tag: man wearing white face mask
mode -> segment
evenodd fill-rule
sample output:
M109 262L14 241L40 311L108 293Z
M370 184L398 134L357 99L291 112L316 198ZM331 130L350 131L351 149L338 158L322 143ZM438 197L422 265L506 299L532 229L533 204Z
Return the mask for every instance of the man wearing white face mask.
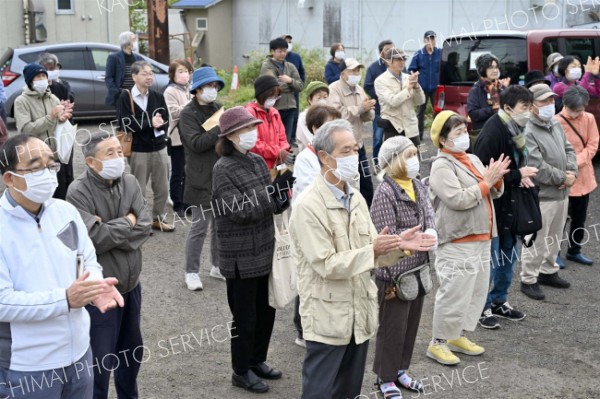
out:
M98 261L102 264L105 276L118 278L119 283L116 287L124 298L125 306L102 315L94 306L86 306L91 318L90 341L95 363L102 364L104 369L94 368L94 399L108 398L111 370L115 373L116 389L120 397L137 397L136 381L140 366L139 357L134 351L143 345L140 326L141 290L139 279L142 267L142 245L149 238L152 221L146 209L147 205L135 176L124 172L125 162L119 140L108 132L93 133L82 149L87 168L69 187L67 201L75 206L81 216L98 255Z
M404 250L428 251L435 243L434 237L418 232L421 226L406 230L398 235L388 234L389 228L385 226L379 234L372 222L367 205L361 194L354 191L349 184L358 166L358 145L349 122L344 120L326 122L316 133L313 144L321 166L320 174L294 204L290 224L293 257L298 267L298 287L303 333L307 350L303 367L302 399L331 398L356 398L361 391L369 339L377 332L377 287L371 279L371 271L377 267L392 265L405 255Z
M521 291L530 298L540 300L546 298L538 284L546 285L556 288L568 288L571 284L558 276L559 266L555 262L567 217L569 188L573 185L578 174L576 154L568 140L560 123L553 119L555 107L554 100L555 95L547 84L536 84L529 89L533 94L533 104L532 115L524 130L528 154L527 165L538 168L538 173L532 180L540 188L539 197L542 219L542 229L536 233L539 238L535 242L535 247L529 251L529 256L523 256L521 260Z
M97 307L96 311L103 313L124 305L122 296L114 286L120 282L114 277L104 278L93 244L87 233L86 225L75 207L61 200L50 199L57 185L56 171L61 165L54 160L51 149L38 138L22 134L11 137L2 148L2 162L0 168L6 188L0 200L0 224L3 229L3 238L0 243L0 328L3 332L0 337L0 373L4 376L0 392L7 393L12 390L10 397L24 397L34 399L93 399L93 376L90 369L82 372L81 365L92 364L92 351L90 347L90 318L84 306L92 303ZM23 381L50 381L51 374L62 376L38 390Z
M190 205L192 213L191 220L186 218L191 224L185 244L185 280L188 289L193 291L204 289L199 274L202 251L204 242L210 227L211 241L211 264L209 276L217 279L224 280L220 272L216 232L214 221L215 212L210 204L212 192L212 178L213 168L218 158L215 147L220 131L219 127L215 126L207 130L202 125L221 108L221 104L217 101L217 92L223 89L224 83L212 67L202 67L193 72L192 83L190 87L190 92L194 97L179 114L179 130L186 157L184 191L183 201Z
M58 160L56 141L53 136L57 125L71 119L73 108L73 103L61 100L51 93L49 86L48 71L40 64L29 64L23 69L23 74L27 86L23 88L23 93L15 100L14 115L19 133L31 134L47 143L55 154L55 160ZM55 193L56 198L65 199L67 188L72 180L72 174L61 171L59 175L59 185ZM67 178L67 174L71 175Z
M330 92L327 103L340 111L342 115L342 119L346 119L351 123L353 132L359 147L358 155L359 157L359 164L356 172L359 177L360 191L370 207L373 196L373 186L367 157L362 137L364 129L364 122L373 121L375 114L374 108L376 100L368 98L367 94L359 84L361 77L361 70L365 67L353 58L347 58L341 65L341 72L340 79L330 84L329 88Z

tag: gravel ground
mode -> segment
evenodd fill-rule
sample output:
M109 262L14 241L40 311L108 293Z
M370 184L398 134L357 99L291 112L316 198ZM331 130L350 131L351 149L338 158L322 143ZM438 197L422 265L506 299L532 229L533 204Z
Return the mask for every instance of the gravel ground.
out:
M600 390L597 381L600 374L598 351L599 310L596 306L600 301L598 266L585 267L567 261L567 269L560 274L572 284L569 290L544 288L547 299L541 302L530 300L519 292L517 276L509 294L510 303L528 315L521 323L502 320L500 330L486 330L479 328L471 335L472 339L486 348L485 354L477 357L461 356L461 363L454 367L442 366L425 357L425 353L430 337L434 291L426 299L410 372L426 384L425 391L420 394L404 391L404 398L430 397L435 398L600 398ZM137 355L143 363L139 379L140 398L149 399L236 398L250 398L254 395L231 386L230 347L228 338L236 332L229 330L230 315L224 282L209 278L209 259L204 255L200 274L204 285L204 291L190 292L184 285L184 245L189 226L187 222L175 219L175 233L155 233L144 246L144 267L141 278L143 293L142 325L145 347L143 359L140 350ZM304 350L294 344L293 305L278 312L270 347L268 363L283 370L283 379L269 383L271 388L262 398L299 398L301 390L301 372ZM371 371L375 343L372 339L366 367L361 398L381 398L374 389L375 374ZM600 239L590 227L591 238L584 251L596 261L600 260ZM594 192L591 199L587 225L591 226L599 222L598 192ZM78 176L84 166L79 146L75 150L75 169ZM86 122L78 127L98 131L98 122ZM434 154L431 142L427 140L425 158ZM428 175L428 165L424 165L422 173ZM599 164L595 171L600 176Z

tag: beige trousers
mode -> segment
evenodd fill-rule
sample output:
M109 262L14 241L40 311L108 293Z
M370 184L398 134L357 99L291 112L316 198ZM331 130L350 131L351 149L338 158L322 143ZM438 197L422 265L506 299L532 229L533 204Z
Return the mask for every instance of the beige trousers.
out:
M137 178L142 191L145 196L146 187L149 179L151 182L151 186L153 193L153 206L152 215L153 219L158 219L162 216L167 201L169 186L168 174L169 160L166 148L159 151L146 153L142 152L132 152L129 162L132 174Z
M489 288L491 240L464 243L444 243L437 249L435 266L439 284L435 299L432 334L433 338L450 340L459 338L463 330L474 331L485 304Z
M539 273L548 274L553 274L559 271L559 267L555 265L561 242L567 242L568 238L564 233L564 228L568 212L568 198L558 201L541 201L540 205L542 217L542 228L537 233L537 237L533 246L529 248L523 247L521 253L521 282L528 284L536 284Z

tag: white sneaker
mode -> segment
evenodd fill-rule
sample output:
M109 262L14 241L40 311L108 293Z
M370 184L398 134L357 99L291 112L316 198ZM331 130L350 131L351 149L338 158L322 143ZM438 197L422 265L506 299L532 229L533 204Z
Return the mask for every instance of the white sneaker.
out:
M297 337L295 340L295 344L301 347L306 348L306 343L304 339Z
M185 281L187 285L187 288L192 291L201 290L203 289L203 286L199 276L197 273L186 273L185 276Z
M218 279L225 281L226 279L221 273L219 267L215 266L212 266L210 271L209 276L213 278Z
M174 204L172 199L171 199L169 195L167 198L167 204L172 207L173 207Z

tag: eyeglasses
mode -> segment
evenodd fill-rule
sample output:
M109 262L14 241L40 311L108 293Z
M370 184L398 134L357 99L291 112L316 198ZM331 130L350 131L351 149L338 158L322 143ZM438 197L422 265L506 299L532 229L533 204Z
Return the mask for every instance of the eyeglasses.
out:
M32 175L35 176L40 176L44 173L45 169L47 169L51 172L58 173L61 168L61 164L59 163L54 163L50 165L48 165L45 167L37 168L15 169L15 171L22 172L27 172Z

